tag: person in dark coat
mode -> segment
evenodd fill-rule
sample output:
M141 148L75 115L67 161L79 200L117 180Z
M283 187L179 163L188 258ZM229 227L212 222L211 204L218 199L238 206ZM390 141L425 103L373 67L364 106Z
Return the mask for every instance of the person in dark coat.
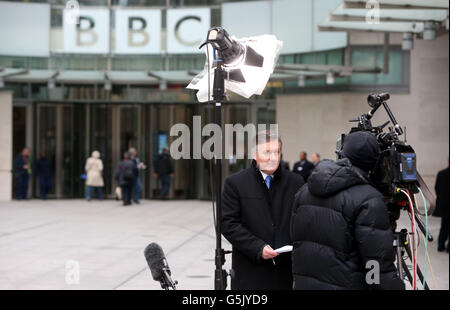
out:
M295 173L299 174L303 177L306 182L307 180L315 166L314 165L314 164L307 160L307 153L303 151L303 152L300 153L300 161L299 161L295 163L292 171Z
M25 147L17 157L15 161L14 166L16 182L16 199L27 199L28 193L29 176L31 173L31 166L29 158L29 150Z
M50 190L52 185L52 166L51 162L46 156L45 152L41 152L40 154L40 158L37 160L35 165L36 169L36 174L39 178L39 182L41 198L45 200L46 198L47 200L47 194Z
M296 191L305 183L302 177L284 169L280 166L281 142L275 134L259 133L257 138L258 144L254 153L251 167L236 173L227 178L224 185L222 196L222 207L221 226L223 235L232 245L232 266L231 289L258 289L292 290L291 257L290 253L279 254L273 250L292 243L289 232L289 224L292 205Z
M283 160L283 156L281 154L281 158L280 165L282 168L287 170L290 171L289 163Z
M138 172L135 163L131 159L131 154L125 151L123 161L120 162L116 170L115 178L121 188L122 192L123 206L131 205L131 201L133 189L133 185Z
M374 166L379 155L379 147L375 137L369 133L360 131L346 136L343 153L344 158L335 162L331 160L323 160L318 163L307 182L295 196L291 226L291 233L293 241L293 262L294 290L329 290L404 289L404 283L399 277L394 263L395 257L393 232L390 224L387 206L381 193L370 184L367 174ZM367 275L371 281L378 278L367 272L375 270L374 261L379 265L378 284L367 281Z
M161 183L161 199L167 199L168 193L169 193L171 177L173 177L173 172L174 172L169 153L168 149L164 148L162 152L158 157L155 163L155 177L158 178Z
M129 152L131 155L131 159L135 164L138 169L137 171L138 173L135 179L133 187L133 202L137 204L140 204L139 200L141 199L142 195L142 184L141 180L139 176L139 170L142 170L146 168L144 163L140 162L140 160L137 156L137 151L135 148L131 148L130 147Z
M446 245L445 244L449 238L449 224L448 220L449 210L449 166L445 169L440 171L437 176L435 185L436 199L436 208L433 214L434 216L441 217L441 226L438 239L438 251L441 252L445 250L449 253L448 244Z
M311 161L315 167L320 161L320 154L316 153L313 153L311 157Z

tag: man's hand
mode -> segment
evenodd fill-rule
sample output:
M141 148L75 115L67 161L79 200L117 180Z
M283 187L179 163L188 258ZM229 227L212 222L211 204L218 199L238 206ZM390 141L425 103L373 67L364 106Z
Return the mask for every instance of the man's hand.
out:
M276 252L268 245L266 245L263 249L262 254L262 258L265 259L270 259L275 257L279 255L280 254Z

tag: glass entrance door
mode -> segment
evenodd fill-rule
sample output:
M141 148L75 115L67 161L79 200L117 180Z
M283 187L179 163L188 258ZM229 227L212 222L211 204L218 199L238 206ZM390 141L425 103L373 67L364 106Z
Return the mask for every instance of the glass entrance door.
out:
M59 197L61 193L60 183L56 175L57 162L61 162L60 158L57 159L57 119L57 109L56 105L38 105L37 116L37 120L38 135L36 147L35 159L38 160L43 153L49 159L51 167L51 186L47 196L51 197ZM39 188L39 181L36 177L36 188ZM38 195L39 191L36 191L36 195ZM55 188L58 187L58 190Z
M131 147L138 149L138 156L142 153L141 146L138 140L141 134L141 112L140 114L141 107L138 105L93 104L91 108L91 136L89 153L98 150L101 154L104 166L103 175L105 185L104 190L107 197L113 198L117 184L114 179L116 167L123 158L123 154Z
M103 163L103 168L104 190L106 196L112 195L113 166L113 111L112 107L105 104L96 104L91 106L90 119L91 136L89 151L88 149L89 157L95 149L100 152Z
M79 178L83 172L84 166L84 149L83 145L85 137L84 114L84 108L80 106L75 107L73 104L42 104L37 104L37 128L37 136L36 149L34 153L34 157L35 163L41 156L45 156L49 159L51 170L51 187L47 197L54 198L69 198L80 197L83 193L84 182ZM39 189L39 177L34 173L35 187ZM37 190L35 195L39 197L39 191Z

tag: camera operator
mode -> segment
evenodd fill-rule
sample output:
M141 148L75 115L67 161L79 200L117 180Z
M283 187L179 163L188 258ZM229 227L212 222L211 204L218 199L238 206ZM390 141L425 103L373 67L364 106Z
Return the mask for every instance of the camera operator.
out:
M368 174L374 167L380 152L376 138L368 132L359 131L350 134L346 137L342 154L344 158L338 161L324 160L319 162L309 178L307 184L298 191L295 198L291 223L291 232L294 248L292 257L293 265L294 289L301 290L329 290L404 289L404 284L398 277L394 263L395 255L393 244L393 233L390 225L387 207L381 194L369 183ZM367 272L373 269L365 264L372 261L379 265L379 284L368 284L366 278Z

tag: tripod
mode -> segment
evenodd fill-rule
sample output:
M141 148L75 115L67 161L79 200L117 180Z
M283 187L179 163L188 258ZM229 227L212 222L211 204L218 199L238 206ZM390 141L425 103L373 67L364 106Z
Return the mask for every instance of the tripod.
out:
M405 254L406 254L410 261L413 262L413 257L411 247L408 236L409 234L407 229L401 229L400 231L396 231L396 220L398 220L400 216L400 209L391 205L389 206L391 226L393 227L394 235L394 246L396 254L397 265L399 278L403 280L404 278L403 274L405 273L407 277L410 284L414 287L414 278L409 269L404 258ZM421 220L415 214L415 218L417 225L422 233L428 238L428 241L432 242L433 238L431 234L426 232L426 230ZM428 283L424 282L424 277L422 272L419 266L417 266L417 273L419 280L422 285L425 284L424 289L429 290ZM415 203L413 201L413 208L417 210Z
M406 262L404 258L405 252L412 263L412 253L410 245L408 238L408 231L405 229L403 229L399 232L394 232L394 246L396 249L397 265L399 276L402 280L404 278L403 275L405 273L409 281L412 286L414 285L414 279L410 271L407 266ZM419 266L417 266L417 273L421 284L424 285L424 278L421 270ZM425 283L425 290L429 290L428 283Z

